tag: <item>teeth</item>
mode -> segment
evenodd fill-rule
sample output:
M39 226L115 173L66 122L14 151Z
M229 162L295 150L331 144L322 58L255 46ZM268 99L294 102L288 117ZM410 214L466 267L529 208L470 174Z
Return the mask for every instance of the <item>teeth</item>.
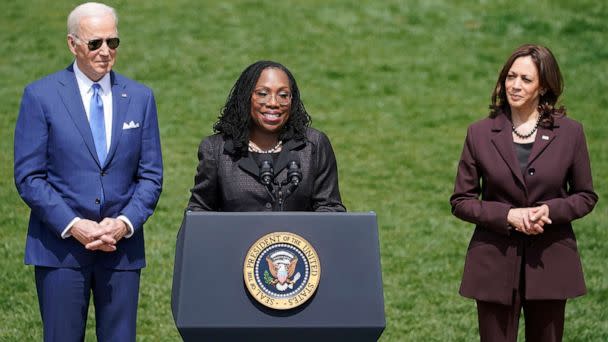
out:
M274 118L278 118L280 116L277 114L262 114L265 116Z

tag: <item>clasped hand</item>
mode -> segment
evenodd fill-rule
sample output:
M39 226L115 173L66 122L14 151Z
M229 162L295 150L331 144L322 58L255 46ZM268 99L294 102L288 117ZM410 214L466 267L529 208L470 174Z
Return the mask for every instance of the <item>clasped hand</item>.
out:
M552 222L549 216L549 207L545 204L537 207L519 208L514 208L509 210L507 218L508 222L514 229L527 235L536 235L544 232L543 228L545 224L551 224Z
M125 236L127 232L126 223L121 220L113 218L105 218L100 222L98 223L92 220L82 219L76 222L72 227L70 231L70 234L89 250L100 250L106 252L111 252L115 251L117 242Z

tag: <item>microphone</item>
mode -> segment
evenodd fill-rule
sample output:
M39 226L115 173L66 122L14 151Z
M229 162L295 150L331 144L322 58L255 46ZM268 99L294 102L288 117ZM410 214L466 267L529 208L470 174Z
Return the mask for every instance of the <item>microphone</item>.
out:
M298 164L295 160L293 160L288 163L288 165L287 180L290 182L294 190L298 186L302 179L302 173Z
M271 160L267 159L263 159L261 163L259 172L259 176L260 182L264 185L268 186L272 183L274 176L274 172Z
M263 154L259 167L259 179L260 183L264 185L264 189L265 188L273 203L277 202L277 198L275 195L275 189L273 185L274 177L274 172L272 163L272 159L268 158L269 157Z

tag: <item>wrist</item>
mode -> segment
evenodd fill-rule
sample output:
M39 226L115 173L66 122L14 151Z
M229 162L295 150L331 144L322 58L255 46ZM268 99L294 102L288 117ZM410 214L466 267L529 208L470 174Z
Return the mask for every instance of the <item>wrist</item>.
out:
M120 220L126 225L125 238L130 238L134 233L134 228L130 221L128 217L124 215L121 215L116 218Z
M119 232L121 237L124 237L128 232L128 228L126 222L120 219L117 219L118 223L119 221L120 228Z

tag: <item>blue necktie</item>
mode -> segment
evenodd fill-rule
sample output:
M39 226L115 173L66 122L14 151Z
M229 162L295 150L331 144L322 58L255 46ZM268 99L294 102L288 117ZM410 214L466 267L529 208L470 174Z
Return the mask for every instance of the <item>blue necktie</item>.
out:
M97 154L100 164L103 165L105 161L107 153L105 124L104 115L103 102L99 93L100 85L96 83L92 84L93 94L90 101L90 117L89 119Z

